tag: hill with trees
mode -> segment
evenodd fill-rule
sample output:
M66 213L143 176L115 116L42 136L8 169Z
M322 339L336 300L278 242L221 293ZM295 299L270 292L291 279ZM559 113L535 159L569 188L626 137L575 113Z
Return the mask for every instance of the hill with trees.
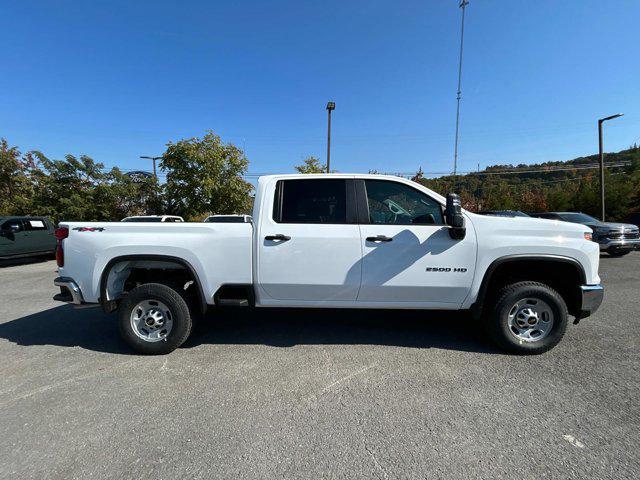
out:
M528 165L493 165L479 172L464 175L433 178L425 178L421 170L412 179L442 194L454 191L461 195L464 207L472 211L502 209L522 210L526 212L549 211L580 211L599 217L600 208L599 159L596 154L563 162L550 162ZM607 219L618 220L633 211L640 210L640 147L635 145L630 148L616 153L605 154L605 181L606 191L605 199Z

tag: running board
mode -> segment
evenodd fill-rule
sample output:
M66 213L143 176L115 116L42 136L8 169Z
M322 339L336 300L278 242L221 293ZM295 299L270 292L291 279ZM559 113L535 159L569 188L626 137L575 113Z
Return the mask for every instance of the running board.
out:
M249 303L248 299L220 299L217 301L217 305L222 306L227 306L248 307Z
M253 287L251 284L225 284L220 287L215 294L213 299L215 305L219 306L250 307L255 305Z

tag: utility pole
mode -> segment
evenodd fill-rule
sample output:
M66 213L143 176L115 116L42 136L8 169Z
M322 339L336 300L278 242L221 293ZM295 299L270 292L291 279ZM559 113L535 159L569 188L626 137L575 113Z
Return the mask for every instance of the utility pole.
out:
M156 181L158 181L158 179L156 169L156 161L163 158L161 157L163 156L150 157L152 156L140 156L141 159L148 159L153 161L153 173Z
M477 166L477 189L476 193L477 205L477 211L476 213L480 211L480 163L478 163Z
M335 102L328 102L326 108L328 112L328 120L327 143L327 164L326 162L327 173L330 173L330 156L331 134L331 113L335 108Z
M604 163L603 138L603 128L602 126L604 122L613 119L623 116L622 112L598 120L599 149L600 177L601 217L601 219L604 223L605 219L605 186Z
M459 61L458 78L457 101L455 135L454 154L454 167L453 171L454 181L454 187L455 185L457 170L458 146L459 136L459 122L460 112L461 90L462 67L463 63L464 26L465 14L466 7L470 2L467 0L461 0L459 6L462 10L461 33L460 42Z

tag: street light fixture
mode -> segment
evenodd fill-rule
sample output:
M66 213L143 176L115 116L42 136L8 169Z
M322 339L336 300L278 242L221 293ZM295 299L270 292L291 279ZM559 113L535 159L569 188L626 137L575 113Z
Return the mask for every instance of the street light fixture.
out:
M161 157L163 156L150 157L152 156L140 156L141 159L149 159L153 161L153 170L154 176L157 182L158 179L156 171L156 161L163 158Z
M326 108L328 112L328 119L327 154L327 162L326 169L327 167L327 173L331 172L330 171L330 154L331 132L331 113L335 108L335 102L328 102Z
M625 114L619 113L598 120L599 148L600 179L600 186L601 208L601 219L604 223L605 219L605 192L604 163L603 140L603 130L602 126L604 122L610 120L623 116Z

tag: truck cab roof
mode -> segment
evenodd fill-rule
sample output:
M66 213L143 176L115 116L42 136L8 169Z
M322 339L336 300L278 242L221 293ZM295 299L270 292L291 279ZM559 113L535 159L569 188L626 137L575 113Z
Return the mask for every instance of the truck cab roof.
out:
M442 204L446 204L446 198L442 195L428 188L421 184L400 176L380 174L346 173L333 173L303 174L298 173L296 174L288 174L266 175L258 178L258 185L283 180L318 179L348 179L371 180L384 180L398 182L406 184L412 187L423 191Z

